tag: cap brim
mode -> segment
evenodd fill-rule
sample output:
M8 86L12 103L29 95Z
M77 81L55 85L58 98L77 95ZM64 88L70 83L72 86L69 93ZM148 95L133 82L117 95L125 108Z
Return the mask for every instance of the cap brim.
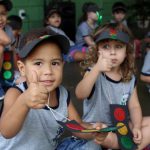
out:
M113 9L113 12L121 10L122 11L127 12L127 10L123 7L117 7Z
M48 13L48 16L50 16L55 13L60 14L61 14L59 10L55 9L54 10L50 10Z
M20 50L18 52L20 58L25 58L34 48L42 42L46 40L48 41L49 39L51 43L52 40L57 42L59 45L61 49L61 51L63 54L67 54L69 49L70 45L69 41L65 36L56 34L57 35L46 35L44 38L44 36L38 39L36 39L32 41L26 45Z
M97 37L96 42L97 43L103 40L111 39L112 40L117 40L127 44L128 42L129 44L129 37L126 33L119 31L117 32L116 36L114 36L110 35L109 31L105 31L103 32Z

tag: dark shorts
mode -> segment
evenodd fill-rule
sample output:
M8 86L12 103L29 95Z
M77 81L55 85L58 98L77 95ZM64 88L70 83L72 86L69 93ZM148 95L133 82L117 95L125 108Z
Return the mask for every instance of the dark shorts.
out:
M101 149L100 145L95 144L93 141L89 141L87 140L81 139L74 137L70 137L66 138L60 142L56 149L57 150L101 150Z

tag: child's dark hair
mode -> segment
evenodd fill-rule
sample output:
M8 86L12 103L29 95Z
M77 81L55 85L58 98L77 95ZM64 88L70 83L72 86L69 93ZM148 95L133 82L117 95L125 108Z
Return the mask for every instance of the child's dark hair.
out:
M22 20L19 16L15 15L12 15L7 18L8 22L8 26L9 24L11 26L13 30L20 30L22 27L22 23L23 25Z
M12 9L13 5L11 1L12 0L0 0L0 5L2 5L7 9L5 10L10 11Z
M127 44L127 48L126 55L127 55L124 61L121 65L121 69L123 77L122 81L125 82L127 82L131 80L133 74L135 74L135 70L134 57L133 52L134 54L133 42L131 41ZM101 42L105 41L109 41L109 39L104 39L106 40L103 40L97 43L96 47L91 47L88 52L86 56L86 59L80 63L82 69L82 73L83 75L86 71L88 67L91 67L97 62L98 58L98 46ZM98 30L100 30L99 33L100 34L113 27L115 30L124 32L128 34L129 35L126 30L125 30L119 26L117 25L119 24L107 24L105 25Z
M82 7L82 11L83 15L81 16L79 20L79 25L82 21L86 21L87 19L87 12L89 12L91 8L94 9L92 8L99 9L97 4L96 4L93 2L85 2Z
M123 11L125 14L127 11L127 7L123 2L119 1L117 2L115 2L112 7L112 13L119 12L119 11Z

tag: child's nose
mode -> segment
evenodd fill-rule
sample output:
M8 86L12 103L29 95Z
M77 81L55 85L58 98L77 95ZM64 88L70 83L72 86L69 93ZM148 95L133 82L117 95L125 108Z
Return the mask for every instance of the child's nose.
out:
M51 65L46 65L44 69L45 74L48 75L53 73L53 70Z
M113 55L116 53L115 48L111 48L110 50L110 54Z

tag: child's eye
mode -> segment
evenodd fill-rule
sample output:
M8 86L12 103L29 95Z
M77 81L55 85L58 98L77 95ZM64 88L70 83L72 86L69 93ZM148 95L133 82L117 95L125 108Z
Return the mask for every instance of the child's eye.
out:
M116 49L120 49L123 48L123 45L119 45L121 44L117 45L116 46L115 45Z
M103 44L103 49L109 49L111 47L107 44L105 44L104 46Z
M56 61L52 62L52 64L53 66L58 65L60 65L60 62L59 61Z
M39 66L40 65L43 63L39 62L35 62L34 64Z

